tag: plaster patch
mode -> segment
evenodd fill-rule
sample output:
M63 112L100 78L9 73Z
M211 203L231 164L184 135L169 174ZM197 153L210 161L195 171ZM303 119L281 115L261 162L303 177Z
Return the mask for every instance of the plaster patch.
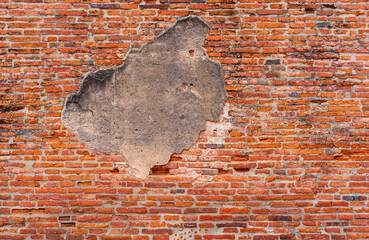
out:
M133 175L142 179L147 177L152 166L166 164L173 153L179 153L196 142L200 131L205 130L206 120L218 121L226 98L224 80L220 64L209 59L202 45L211 28L204 21L197 17L188 17L179 20L161 35L138 50L131 50L123 65L116 68L101 70L88 74L82 83L79 92L68 97L62 115L62 121L83 143L101 152L117 152L123 155L129 166Z

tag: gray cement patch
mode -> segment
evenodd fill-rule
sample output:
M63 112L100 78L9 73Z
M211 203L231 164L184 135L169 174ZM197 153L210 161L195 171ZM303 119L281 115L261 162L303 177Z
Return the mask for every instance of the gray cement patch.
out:
M204 21L197 17L188 17L179 20L161 35L138 50L132 50L127 57L125 63L117 68L96 71L88 74L82 83L79 92L68 97L62 115L62 120L66 127L72 131L86 145L102 152L118 152L124 156L134 176L143 179L147 177L152 166L166 164L173 153L178 153L195 143L200 132L205 129L205 120L218 121L226 98L224 80L220 64L209 59L202 45L211 28Z

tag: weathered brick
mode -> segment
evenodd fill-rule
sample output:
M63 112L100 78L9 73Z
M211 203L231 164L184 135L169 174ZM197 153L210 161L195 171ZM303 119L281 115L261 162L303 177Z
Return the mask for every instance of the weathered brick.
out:
M367 122L369 105L367 19L369 6L365 0L351 1L299 2L215 0L131 1L109 3L86 0L67 0L45 4L40 0L17 0L12 2L4 1L0 4L0 202L0 239L145 239L167 240L188 235L192 239L252 239L256 240L293 239L368 239L367 214L369 133ZM91 71L120 65L131 49L140 47L160 34L177 19L189 15L197 15L210 24L211 32L203 45L209 57L220 64L223 70L227 94L227 102L221 122L207 124L207 128L190 149L173 155L171 160L166 166L155 166L147 180L140 181L130 176L123 157L108 153L99 153L80 142L61 122L63 104L70 93L79 91L84 76Z

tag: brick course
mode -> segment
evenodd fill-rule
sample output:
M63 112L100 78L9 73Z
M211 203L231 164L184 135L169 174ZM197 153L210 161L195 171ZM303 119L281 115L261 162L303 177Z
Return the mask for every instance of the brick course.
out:
M0 0L0 239L17 239L116 240L231 239L276 240L299 239L304 240L369 239L369 129L369 78L369 5L367 0L298 1L292 0L162 0L158 1L58 0ZM204 45L211 59L222 63L226 83L227 103L220 123L210 122L191 149L173 155L168 165L154 167L148 180L140 181L127 174L127 167L122 156L106 153L98 153L79 142L61 123L61 113L66 96L77 90L84 76L90 71L121 65L130 49L139 47L161 33L177 19L189 15L198 15L213 28Z

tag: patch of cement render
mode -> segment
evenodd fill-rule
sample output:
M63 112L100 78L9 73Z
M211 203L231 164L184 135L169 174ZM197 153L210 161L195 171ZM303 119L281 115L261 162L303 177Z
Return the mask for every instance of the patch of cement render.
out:
M226 98L224 80L220 64L209 59L202 45L211 28L204 21L197 17L188 17L179 20L154 40L146 44L138 50L131 50L124 63L116 68L101 70L88 74L82 83L79 92L68 97L62 115L62 120L65 126L69 129L85 144L101 152L117 152L123 155L135 177L143 179L147 177L152 166L166 164L173 153L179 153L184 149L188 149L197 139L200 131L205 130L206 120L213 121L218 121Z

